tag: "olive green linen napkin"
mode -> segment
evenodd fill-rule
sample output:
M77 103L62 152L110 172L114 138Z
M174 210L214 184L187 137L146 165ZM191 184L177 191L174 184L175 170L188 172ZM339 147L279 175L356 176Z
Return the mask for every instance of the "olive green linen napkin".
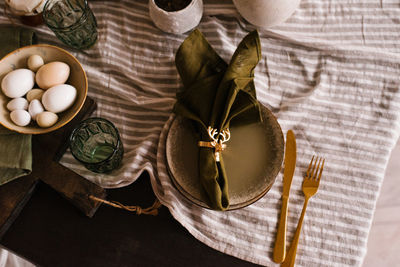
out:
M0 185L4 184L17 178L22 176L27 175L32 171L32 166L31 135L25 135L13 132L0 125ZM35 33L31 30L18 27L8 26L2 26L0 29L0 59L8 53L20 47L36 43L36 38Z
M229 129L230 125L246 124L261 121L260 108L256 98L255 88L253 80L254 76L254 69L261 57L260 41L257 30L250 33L240 42L228 65L210 45L199 30L194 30L185 40L178 49L175 60L176 66L184 86L183 92L177 93L177 101L174 107L175 113L194 121L199 130L199 141L210 142L214 140L210 136L208 130L209 126L218 131L214 139L221 140L223 131ZM209 198L210 207L217 210L226 210L229 206L228 184L222 156L216 161L215 148L201 147L199 154L199 175L202 184Z

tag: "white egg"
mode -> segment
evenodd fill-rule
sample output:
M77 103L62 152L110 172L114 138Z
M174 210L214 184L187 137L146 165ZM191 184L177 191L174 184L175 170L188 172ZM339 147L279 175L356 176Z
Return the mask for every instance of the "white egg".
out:
M3 79L1 83L1 87L4 94L8 97L12 98L16 98L24 96L27 92L33 88L35 80L35 73L28 69L16 69L16 70L9 72Z
M7 106L6 106L9 111L18 110L16 109L26 110L28 107L28 102L25 98L21 97L19 98L15 98L8 102Z
M57 85L45 91L42 97L42 103L46 110L50 111L54 113L58 113L64 111L70 107L74 102L76 98L77 94L76 88L71 85L65 84L60 84L62 85Z
M45 112L39 113L36 117L36 121L39 126L43 128L47 128L50 127L56 123L58 119L58 116L54 113L47 111L43 111Z
M27 64L29 69L35 72L43 65L44 65L44 61L42 57L38 55L31 55L28 59Z
M42 100L41 99L44 92L44 90L36 88L34 88L27 92L26 97L29 102L33 100L34 99Z
M28 109L30 115L33 120L36 120L36 116L40 113L44 111L44 109L40 101L36 99L35 99L30 102Z
M21 126L25 126L29 124L31 120L31 117L29 113L25 110L15 110L10 113L10 117L11 119L16 125Z

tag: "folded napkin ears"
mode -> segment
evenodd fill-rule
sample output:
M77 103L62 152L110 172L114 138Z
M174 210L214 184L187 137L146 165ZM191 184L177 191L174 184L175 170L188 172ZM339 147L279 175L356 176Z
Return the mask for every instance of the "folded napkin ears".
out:
M185 89L177 94L177 101L174 107L174 112L179 115L192 120L199 126L199 140L207 143L218 142L225 137L222 133L228 130L231 124L239 125L253 123L261 121L261 113L259 105L256 99L256 94L253 80L254 76L254 70L261 57L261 47L258 32L254 31L245 36L234 53L228 66L210 45L199 30L194 30L185 40L178 49L175 60L177 69ZM228 183L223 160L216 147L200 147L199 154L199 174L202 185L210 200L209 207L218 210L226 210L229 206ZM211 136L209 128L214 130L215 135Z

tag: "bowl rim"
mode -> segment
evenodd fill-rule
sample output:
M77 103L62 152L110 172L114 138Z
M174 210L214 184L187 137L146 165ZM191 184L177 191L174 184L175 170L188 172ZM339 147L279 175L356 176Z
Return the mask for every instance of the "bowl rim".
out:
M52 127L46 128L38 128L37 132L32 131L26 132L15 129L10 128L5 125L0 120L0 125L14 132L20 133L23 134L30 134L34 135L39 134L43 134L51 132L59 129L68 123L79 113L83 106L86 100L88 91L88 81L86 73L82 65L76 57L66 50L57 46L43 43L41 44L36 44L24 46L16 49L10 52L4 56L0 59L0 64L6 58L21 50L34 47L46 47L55 49L60 51L66 54L67 56L72 58L78 65L83 72L83 76L85 81L84 95L82 103L79 106L69 119L57 126L56 128L52 129Z

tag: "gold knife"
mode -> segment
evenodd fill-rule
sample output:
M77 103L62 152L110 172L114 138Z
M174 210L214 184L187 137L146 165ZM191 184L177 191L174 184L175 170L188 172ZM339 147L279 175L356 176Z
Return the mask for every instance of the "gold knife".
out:
M287 131L285 150L284 168L283 183L282 202L281 211L278 229L273 255L273 262L280 263L284 261L286 254L286 228L287 220L288 204L290 188L295 168L296 162L296 142L294 134L292 130Z

